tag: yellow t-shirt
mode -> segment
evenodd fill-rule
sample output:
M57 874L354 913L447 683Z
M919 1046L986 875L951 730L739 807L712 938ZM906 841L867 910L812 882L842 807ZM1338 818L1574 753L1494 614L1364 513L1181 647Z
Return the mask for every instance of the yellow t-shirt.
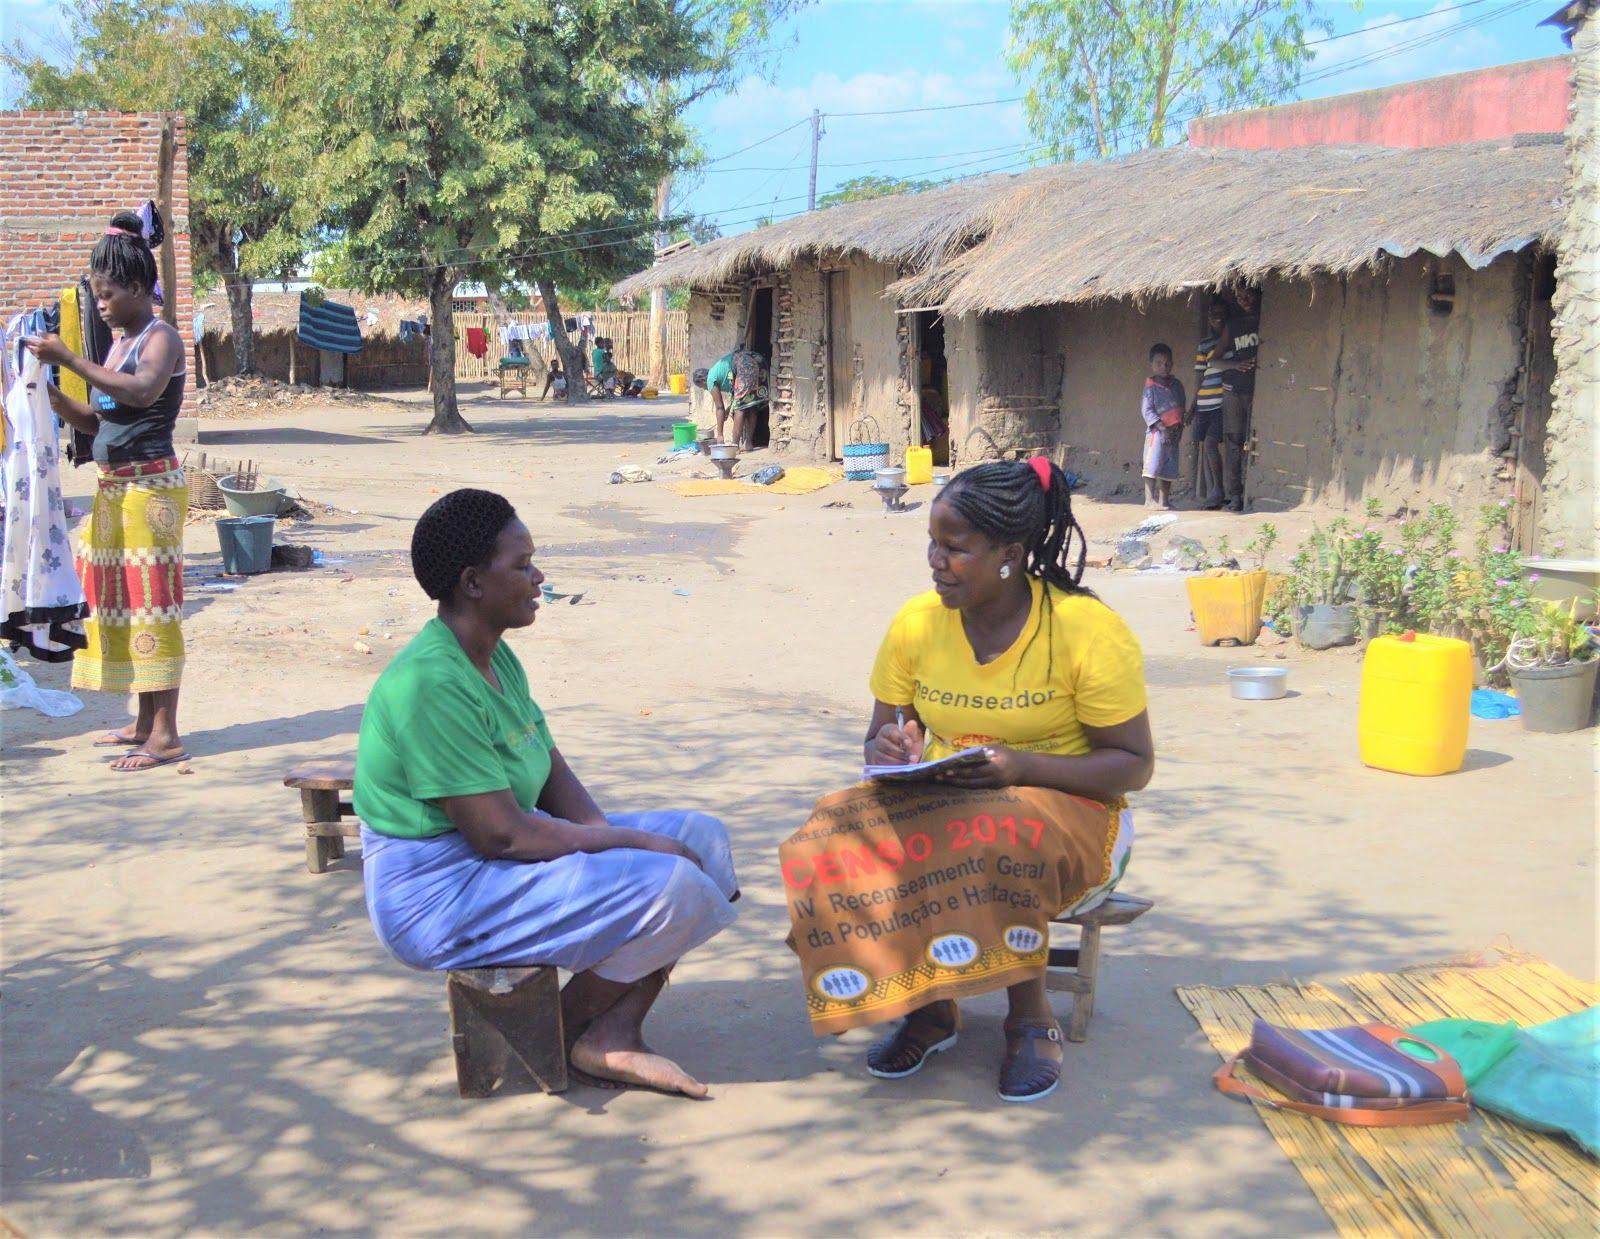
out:
M1029 619L1012 647L988 664L978 664L957 610L946 608L932 590L911 600L898 611L880 648L870 680L875 699L893 705L913 705L928 731L924 757L930 760L967 748L992 743L1034 752L1079 756L1091 750L1082 726L1109 727L1128 721L1147 708L1141 649L1123 618L1093 597L1050 589L1030 578L1034 601Z

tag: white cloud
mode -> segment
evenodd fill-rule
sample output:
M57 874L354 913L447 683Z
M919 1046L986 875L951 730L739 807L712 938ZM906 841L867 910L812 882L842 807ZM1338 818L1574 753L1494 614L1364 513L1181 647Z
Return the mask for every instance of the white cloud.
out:
M1306 99L1364 90L1410 80L1444 75L1502 62L1506 58L1502 43L1488 26L1460 28L1464 22L1474 20L1474 10L1457 10L1455 0L1442 0L1420 18L1416 7L1374 14L1354 33L1319 48L1303 76L1311 78L1350 63L1380 56L1369 63L1357 65L1321 80L1305 82L1300 92ZM1389 24L1410 17L1401 25Z

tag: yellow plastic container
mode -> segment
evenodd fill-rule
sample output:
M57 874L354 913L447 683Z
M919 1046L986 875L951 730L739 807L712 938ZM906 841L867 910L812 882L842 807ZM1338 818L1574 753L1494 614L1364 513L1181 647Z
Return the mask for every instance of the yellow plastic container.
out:
M1454 772L1462 766L1466 754L1474 664L1468 642L1416 633L1399 637L1379 637L1370 643L1364 662L1358 722L1360 759L1368 766L1410 775L1432 776Z
M905 457L906 485L915 485L931 483L932 478L933 459L931 448L924 446L912 446L907 448Z
M1242 645L1254 644L1262 627L1263 608L1269 575L1265 570L1212 577L1194 577L1187 580L1186 585L1198 635L1202 644L1210 646L1230 640Z
M680 373L669 375L669 389L672 394L680 396L688 393L688 375Z

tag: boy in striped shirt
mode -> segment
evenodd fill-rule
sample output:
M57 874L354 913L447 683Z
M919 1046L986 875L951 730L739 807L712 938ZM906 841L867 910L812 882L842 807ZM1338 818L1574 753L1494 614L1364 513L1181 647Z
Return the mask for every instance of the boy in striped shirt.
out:
M1217 510L1223 506L1221 447L1222 433L1222 405L1224 396L1222 350L1218 347L1229 318L1227 303L1220 297L1213 297L1207 308L1207 338L1200 342L1195 357L1195 397L1189 411L1190 432L1187 467L1195 499L1207 510Z

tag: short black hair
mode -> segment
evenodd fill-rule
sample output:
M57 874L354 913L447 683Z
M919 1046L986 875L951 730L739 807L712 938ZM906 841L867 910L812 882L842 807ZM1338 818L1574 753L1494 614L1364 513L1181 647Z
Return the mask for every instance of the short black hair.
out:
M1165 355L1170 361L1174 353L1168 344L1159 342L1152 345L1149 351L1149 358L1153 358L1159 355Z
M124 289L139 289L147 293L154 292L158 279L156 261L149 241L144 238L142 221L135 212L119 212L112 217L109 230L96 244L92 252L89 265L90 272L102 276ZM154 215L152 231L157 245L163 235L159 215Z
M484 566L492 559L500 534L518 518L515 510L505 497L483 490L464 488L450 492L429 506L417 522L410 545L413 573L430 600L451 602L463 572L470 566Z

